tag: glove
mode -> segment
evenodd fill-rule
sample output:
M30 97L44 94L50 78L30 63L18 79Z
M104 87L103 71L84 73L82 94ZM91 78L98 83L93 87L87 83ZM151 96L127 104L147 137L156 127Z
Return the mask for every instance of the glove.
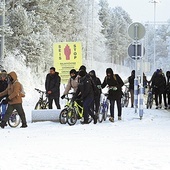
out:
M103 89L101 87L101 85L97 85L98 90L99 89Z
M4 99L2 102L2 104L5 104L3 105L8 104L8 101L10 100Z
M65 95L63 95L62 94L61 99L64 99L65 97Z
M117 87L113 87L112 90L115 91L117 90Z

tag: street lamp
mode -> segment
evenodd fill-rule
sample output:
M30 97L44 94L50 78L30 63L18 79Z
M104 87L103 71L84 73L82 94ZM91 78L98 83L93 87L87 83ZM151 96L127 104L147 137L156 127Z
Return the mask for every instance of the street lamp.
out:
M2 64L4 57L4 37L5 29L4 31L5 27L5 0L2 1L2 0L1 1L1 7L0 5L1 10L0 13L1 11L0 18L0 33L1 31L0 36L0 64Z
M154 4L154 72L156 69L156 34L155 36L156 32L156 4L160 2L159 0L152 0L149 2Z

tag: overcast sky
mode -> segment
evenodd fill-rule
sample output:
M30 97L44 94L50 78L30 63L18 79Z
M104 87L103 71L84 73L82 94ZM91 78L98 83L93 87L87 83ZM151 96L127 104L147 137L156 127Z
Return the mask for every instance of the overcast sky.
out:
M153 0L108 0L110 7L121 6L124 10L128 12L130 16L133 20L134 22L137 21L139 22L152 21L154 20L154 4L152 3L148 3ZM168 21L166 20L170 19L170 0L161 0L161 2L156 4L156 21L162 22L163 21Z

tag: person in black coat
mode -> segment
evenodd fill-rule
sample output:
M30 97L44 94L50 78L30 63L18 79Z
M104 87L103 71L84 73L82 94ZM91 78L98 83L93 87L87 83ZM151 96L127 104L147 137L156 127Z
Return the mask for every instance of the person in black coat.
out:
M7 72L4 70L1 71L0 80L0 92L3 92L8 86L7 76ZM7 105L8 101L6 99L7 96L0 98L0 101L2 101L1 107L2 107L0 118L0 120L3 119L4 116L7 108Z
M111 68L107 68L106 71L106 76L101 86L103 88L107 86L107 84L109 89L108 94L108 98L110 101L110 110L111 116L109 120L112 122L114 122L114 107L115 101L117 102L118 116L118 120L121 120L122 110L121 102L122 92L122 87L124 84L122 80L118 74L113 74L113 70Z
M134 105L134 84L135 74L135 70L132 70L131 74L132 75L128 77L129 87L129 89L131 97L131 106L133 109Z
M81 76L77 91L76 92L72 100L75 101L79 94L81 94L81 97L83 101L83 106L84 112L83 117L84 115L84 122L81 123L83 124L88 124L89 115L93 118L94 122L95 125L97 122L97 118L94 114L93 106L94 102L93 103L94 99L94 93L91 81L90 75L88 74L86 74L85 70L80 70L79 73L80 78Z
M170 109L170 71L167 71L166 73L167 81L165 93L166 93L168 100L168 109Z
M151 79L152 84L151 85L151 86L153 90L154 95L155 93L155 97L156 109L157 109L162 107L162 94L165 94L166 84L166 79L164 75L160 69L157 69L156 72L155 71ZM164 101L165 107L167 107L166 98L164 95ZM159 98L159 102L158 100Z
M52 109L53 100L54 100L57 108L58 109L62 108L60 106L59 100L60 94L60 83L61 79L58 72L55 72L55 68L53 67L50 68L50 72L51 73L47 74L45 84L46 93L48 97L49 103L49 109Z
M95 93L94 96L94 103L95 109L94 109L96 113L98 113L100 104L100 99L102 91L101 88L101 83L100 79L96 76L96 74L94 70L91 70L89 73L91 77L95 87L96 87Z

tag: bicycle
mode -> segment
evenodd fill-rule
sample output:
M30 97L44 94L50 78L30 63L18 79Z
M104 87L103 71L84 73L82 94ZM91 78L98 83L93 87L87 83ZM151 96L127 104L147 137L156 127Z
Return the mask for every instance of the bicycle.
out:
M121 101L122 107L128 107L130 95L129 94L129 86L128 85L124 85L125 87L125 89L123 93Z
M9 118L7 122L10 127L14 128L18 126L21 122L20 116L19 116L17 111L15 110L14 110ZM2 105L2 101L1 100L0 107ZM1 113L0 115L1 117Z
M70 109L67 115L67 122L70 126L75 125L78 119L81 119L81 122L83 122L83 114L84 110L83 107L78 104L77 101L73 101L75 102L70 102ZM89 116L88 123L91 123L92 119L92 117L90 117Z
M151 89L150 87L148 91L147 102L146 106L147 110L149 107L151 110L153 103L153 94Z
M61 110L59 117L59 122L62 124L66 124L67 122L67 116L68 112L70 112L72 108L71 107L71 98L68 97L68 94L65 98L67 101L66 105L65 105L63 110ZM71 94L73 93L68 93Z
M109 102L107 98L108 97L108 93L102 93L102 95L104 95L102 102L99 107L98 117L98 121L100 124L103 120L106 121L108 115L106 114L108 114Z
M45 91L41 91L41 90L35 88L35 89L39 94L40 92L40 96L38 102L36 104L34 109L36 110L43 109L48 109L49 104L48 99L47 97L44 97L46 93Z

